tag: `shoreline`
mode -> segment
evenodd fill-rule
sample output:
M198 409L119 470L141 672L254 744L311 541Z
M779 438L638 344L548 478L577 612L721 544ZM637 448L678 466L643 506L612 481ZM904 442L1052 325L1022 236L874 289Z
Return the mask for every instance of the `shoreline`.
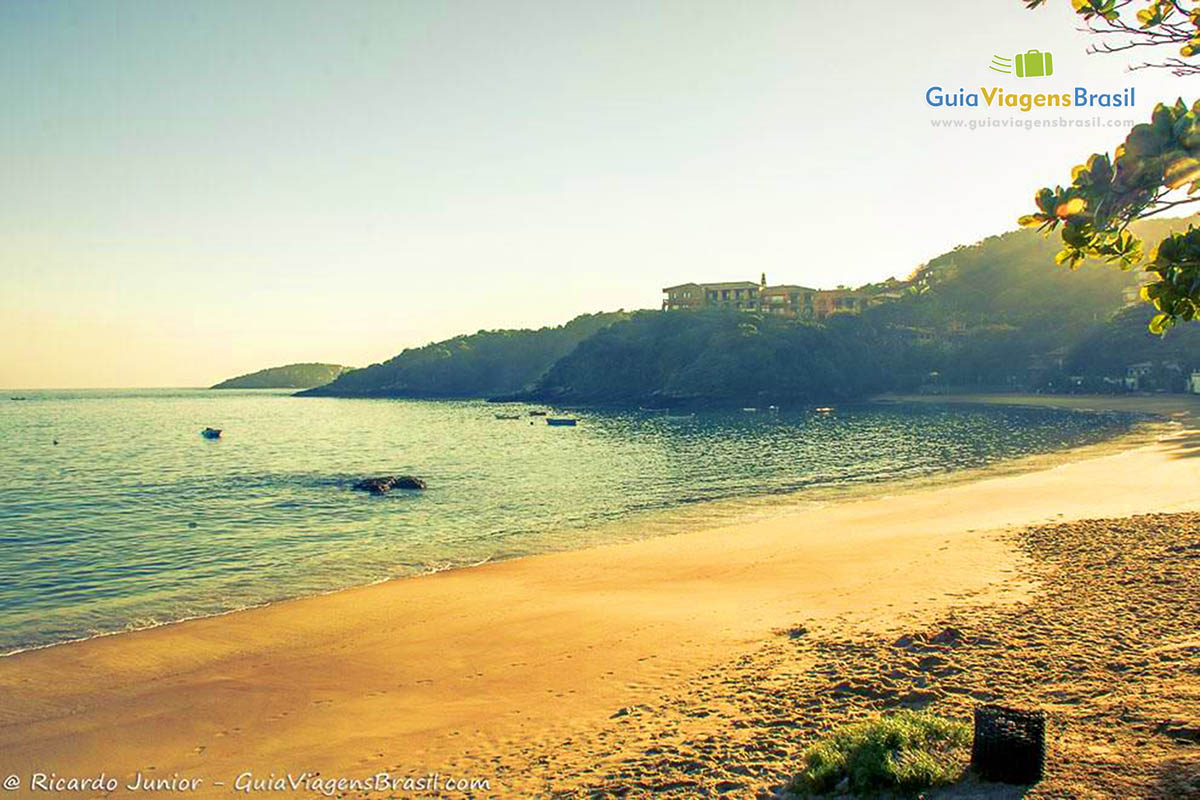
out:
M820 484L756 495L726 497L630 513L627 519L598 523L579 530L594 539L580 546L483 559L472 563L450 564L405 575L395 575L320 591L108 631L102 631L59 641L21 646L0 652L0 660L25 653L81 644L100 639L138 633L306 600L398 581L481 567L485 565L570 552L581 552L599 546L628 544L648 539L764 521L801 510L813 510L837 503L852 503L883 492L885 496L953 486L988 478L1037 471L1146 444L1160 436L1170 421L1164 413L1129 407L1091 409L1075 408L1067 404L1037 403L1038 395L1012 395L1018 402L987 400L1010 395L916 395L884 394L855 405L931 404L975 406L997 405L1136 414L1145 417L1123 432L1094 441L1027 455L1008 457L984 466L950 468L910 477ZM276 391L269 389L235 391ZM442 400L436 398L400 398Z
M184 622L17 653L0 661L0 772L34 772L227 776L245 771L316 770L332 775L371 774L381 769L489 774L506 787L526 786L537 770L535 755L573 737L601 735L629 710L711 666L737 658L782 627L798 624L841 631L888 629L902 614L938 614L963 596L1013 603L1029 590L1012 578L1022 558L1001 533L1033 523L1200 508L1189 450L1200 401L1165 395L1155 404L1184 425L1155 442L1019 474L988 475L966 482L799 510L763 520L580 550L525 557L350 589ZM225 792L210 784L194 794L217 797ZM1096 404L1097 398L1063 398Z

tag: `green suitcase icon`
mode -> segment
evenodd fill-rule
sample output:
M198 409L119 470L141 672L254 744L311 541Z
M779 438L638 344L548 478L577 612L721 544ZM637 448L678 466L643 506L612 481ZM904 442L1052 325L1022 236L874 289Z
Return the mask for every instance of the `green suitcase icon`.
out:
M1031 49L1026 54L1016 54L1015 59L1016 73L1018 77L1036 77L1051 76L1053 72L1053 65L1052 54L1048 52L1043 53L1035 49Z

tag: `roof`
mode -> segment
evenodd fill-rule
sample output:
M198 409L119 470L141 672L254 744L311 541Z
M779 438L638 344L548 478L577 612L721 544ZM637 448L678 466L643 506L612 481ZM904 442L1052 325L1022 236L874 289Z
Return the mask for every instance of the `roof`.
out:
M816 292L817 290L809 287L794 285L788 285L767 286L763 291L784 290L790 291L795 290L809 292Z
M759 288L759 284L751 281L735 281L732 282L701 283L700 286L707 289L723 289L746 288Z
M681 289L692 288L699 288L707 290L716 289L745 289L750 288L755 289L759 288L759 284L751 281L737 281L735 282L699 283L693 282L664 288L662 291L667 292Z

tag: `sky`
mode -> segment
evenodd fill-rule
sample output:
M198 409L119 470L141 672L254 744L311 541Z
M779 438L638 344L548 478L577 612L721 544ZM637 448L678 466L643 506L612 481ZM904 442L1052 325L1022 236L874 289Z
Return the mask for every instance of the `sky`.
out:
M44 0L0 5L0 387L199 386L271 365L314 360L362 367L433 340L484 329L557 325L582 312L659 307L662 287L687 281L753 280L827 287L901 277L942 252L1015 227L1039 186L1069 181L1069 167L1120 143L1128 127L934 129L934 119L1147 119L1155 101L1186 94L1189 82L1158 71L1128 72L1125 55L1091 55L1065 0L1031 13L1020 1L811 3L804 0L613 0L604 3L510 0L423 2ZM934 109L925 102L929 87L1056 92L1137 90L1133 110ZM990 59L1032 49L1054 53L1054 76L1034 80L991 72Z

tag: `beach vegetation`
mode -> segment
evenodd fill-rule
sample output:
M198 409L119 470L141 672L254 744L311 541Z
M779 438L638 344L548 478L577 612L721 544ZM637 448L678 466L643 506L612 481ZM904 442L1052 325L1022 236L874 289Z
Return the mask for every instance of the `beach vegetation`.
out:
M885 791L901 796L910 796L924 789L957 781L964 775L968 764L971 729L967 723L926 712L903 711L840 727L804 751L802 770L793 779L787 790L793 795L804 798L835 793L874 797Z

